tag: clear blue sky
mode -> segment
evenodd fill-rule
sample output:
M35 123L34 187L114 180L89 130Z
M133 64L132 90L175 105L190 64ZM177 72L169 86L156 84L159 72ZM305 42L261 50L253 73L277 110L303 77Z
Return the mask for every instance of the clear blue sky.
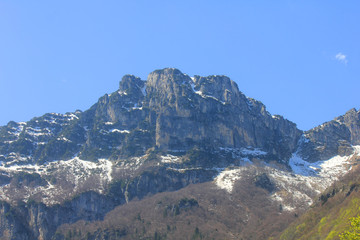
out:
M88 109L100 96L117 90L119 81L124 74L133 74L145 79L152 70L167 67L175 67L190 75L200 75L225 74L238 83L240 90L248 96L263 102L272 114L280 114L297 124L300 129L307 130L344 113L351 108L360 108L360 1L309 1L217 1L211 0L145 1L79 1L6 1L0 0L0 125L5 125L9 120L25 121L48 112L62 113Z

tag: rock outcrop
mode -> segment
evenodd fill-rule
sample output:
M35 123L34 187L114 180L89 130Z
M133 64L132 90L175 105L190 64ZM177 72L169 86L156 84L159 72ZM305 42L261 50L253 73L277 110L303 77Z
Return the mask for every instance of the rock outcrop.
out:
M360 120L359 116L360 112L355 109L352 109L344 115L336 118L304 133L304 135L300 142L299 153L305 160L312 161L325 160L337 155L343 156L350 155L353 151L352 145L359 145L360 141L359 137L360 131Z

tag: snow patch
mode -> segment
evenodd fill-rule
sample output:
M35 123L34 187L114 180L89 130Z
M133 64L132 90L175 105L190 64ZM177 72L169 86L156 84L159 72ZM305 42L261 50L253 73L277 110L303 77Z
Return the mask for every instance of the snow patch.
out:
M64 115L67 119L67 120L71 121L77 119L79 119L79 117L73 113L67 113Z
M143 109L142 105L141 107L139 107L137 102L136 104L135 102L134 107L130 108L133 110L142 110Z
M354 155L359 156L360 152L360 146L353 146L354 150L353 154L349 156L335 156L327 160L314 162L312 163L304 160L295 152L289 161L292 172L287 172L274 169L270 171L269 175L276 183L278 191L271 196L271 199L281 203L284 211L294 211L298 205L310 206L313 202L312 200L316 195L321 193L333 183L348 172L351 168L351 164L350 160ZM302 141L307 141L304 137Z
M119 89L118 94L121 96L126 96L127 94L127 92L125 91L120 91Z
M130 171L134 171L138 169L146 160L148 155L142 155L144 156L137 157L133 157L126 159L121 160L117 163L117 167L118 167L123 170Z
M34 137L43 136L48 136L52 135L50 130L47 128L37 128L39 127L34 128L30 127L26 127L25 132L27 134L31 136L36 136Z
M149 130L140 129L136 129L139 131L144 132L149 132Z
M281 117L278 115L273 115L271 116L273 119L280 120L281 120Z
M268 154L268 153L258 148L253 148L249 146L250 147L244 148L240 148L220 147L219 149L220 151L224 151L227 153L232 153L234 159L236 157L249 156L255 156L253 157L260 156L264 156Z
M225 190L229 193L231 193L233 189L234 185L242 176L243 168L239 168L235 169L231 169L231 170L226 169L220 172L218 176L214 179L214 183L220 188Z
M239 151L242 151L240 152L246 155L259 156L263 155L267 155L267 152L261 150L257 148L252 148L254 149L248 148L243 148Z
M310 163L304 160L295 152L289 162L292 171L281 169L276 165L272 165L264 163L260 166L252 164L241 165L233 169L219 170L219 174L214 180L214 184L218 187L225 190L230 194L233 190L235 183L244 178L252 178L261 173L265 173L276 188L269 197L273 201L278 203L280 208L284 211L294 211L300 208L305 210L313 203L313 199L346 173L351 169L351 164L350 159L355 155L360 157L360 146L354 146L354 154L342 157L336 156L327 160ZM250 152L246 150L242 152L254 154L264 154L266 153L258 149L256 150L252 149ZM224 148L223 151L234 151L230 148ZM251 164L251 161L245 157L240 159L244 161L247 159Z
M113 129L111 129L110 132L115 133L113 132L118 132L123 134L127 134L131 132L128 130Z
M161 162L164 163L177 163L181 162L181 158L173 155L168 154L164 156L161 156Z
M207 95L203 93L200 91L195 91L196 94L202 96L200 97L207 99L205 98L210 98L215 100L219 102L224 105L227 103L222 101L221 101L215 97L210 95Z
M43 202L48 205L60 203L61 199L70 197L78 191L87 191L92 190L101 193L106 189L106 185L112 180L113 162L106 159L100 159L96 162L91 162L74 157L73 159L50 162L42 165L33 165L29 164L23 165L0 166L0 171L9 175L10 176L18 172L35 173L40 175L43 179L51 179L56 176L56 182L52 182L49 180L45 186L29 187L25 185L18 188L12 188L8 185L4 185L0 186L0 199L12 202L14 199L9 199L8 191L14 194L14 190L19 198L26 200L35 194L41 194L43 197Z
M186 150L176 149L170 149L172 150L168 150L168 152L178 153L182 153L186 152Z
M349 161L354 154L349 156L335 156L327 160L314 162L312 163L304 160L296 153L294 153L289 161L289 165L294 173L305 176L317 176L325 178L338 178L335 176L340 176L348 170L350 162ZM355 151L356 152L356 148Z
M68 142L72 142L72 141L63 136L62 137L58 137L57 140L60 141Z

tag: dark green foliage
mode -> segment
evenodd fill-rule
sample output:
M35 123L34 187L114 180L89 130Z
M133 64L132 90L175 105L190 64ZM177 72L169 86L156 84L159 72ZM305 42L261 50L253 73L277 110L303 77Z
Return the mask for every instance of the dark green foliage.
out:
M155 144L155 133L151 131L145 130L145 131L137 129L136 129L127 134L127 135L124 141L124 143L122 149L122 155L127 156L139 156L144 154L146 150L154 146Z
M117 151L116 147L120 145L125 137L124 134L110 133L103 129L99 127L100 128L95 128L90 131L88 137L88 143L84 147L80 155L81 158L94 161L100 158L109 158L112 154L112 153Z
M20 137L19 140L18 140L14 142L9 147L8 151L11 152L15 152L24 155L29 155L34 151L34 147L33 143L24 137Z
M79 147L76 143L55 139L53 139L49 141L49 142L45 147L43 151L42 151L38 161L40 164L50 160L59 159L64 159L64 160L72 158L76 152L80 149Z
M63 240L64 238L63 234L62 234L58 232L56 232L53 237L54 240Z
M32 205L36 205L37 203L34 199L30 198L29 198L26 203L26 205L31 206Z
M3 185L10 183L11 179L11 178L5 175L1 174L0 175L0 186Z
M177 205L175 205L174 216L175 214L175 216L180 214L179 206Z
M331 189L333 190L329 192L326 192L320 195L319 199L323 205L324 204L328 201L328 199L335 196L335 194L340 190L333 188L335 189Z
M267 175L268 174L263 173L254 177L254 182L256 186L264 189L270 192L274 191L276 188L274 184L271 181Z
M186 198L182 198L175 204L170 205L165 208L163 214L164 217L167 217L169 211L171 212L173 216L176 216L180 214L182 210L183 211L189 211L187 210L194 208L192 207L197 207L199 206L197 200L196 200L192 198L190 199Z
M127 181L122 179L119 179L121 180L111 182L109 185L107 192L107 196L108 196L112 199L118 204L121 204L125 202L125 198L124 193L126 189Z
M194 233L191 238L193 240L199 239L203 239L202 235L198 227L196 227L194 231Z
M195 166L209 167L217 166L219 162L218 160L219 158L214 152L212 149L205 150L197 148L194 148L187 153L187 156L189 160L186 162L185 163L186 165Z
M165 208L163 211L163 216L165 219L168 215L168 208Z
M179 201L178 205L181 209L185 208L189 208L198 206L198 201L196 199L192 198L191 199L185 198L183 198Z
M14 184L18 186L25 185L31 187L42 186L46 186L47 184L47 182L43 179L42 179L40 175L36 173L18 172L12 177L11 184Z

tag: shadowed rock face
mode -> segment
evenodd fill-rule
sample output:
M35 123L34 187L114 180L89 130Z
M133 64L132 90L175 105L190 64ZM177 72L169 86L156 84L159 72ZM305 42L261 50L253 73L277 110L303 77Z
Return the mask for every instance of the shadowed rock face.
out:
M360 111L356 111L356 109L352 109L344 115L336 118L304 133L303 141L301 141L299 151L300 155L309 161L325 160L337 155L345 156L346 155L350 155L353 151L352 145L360 145Z

